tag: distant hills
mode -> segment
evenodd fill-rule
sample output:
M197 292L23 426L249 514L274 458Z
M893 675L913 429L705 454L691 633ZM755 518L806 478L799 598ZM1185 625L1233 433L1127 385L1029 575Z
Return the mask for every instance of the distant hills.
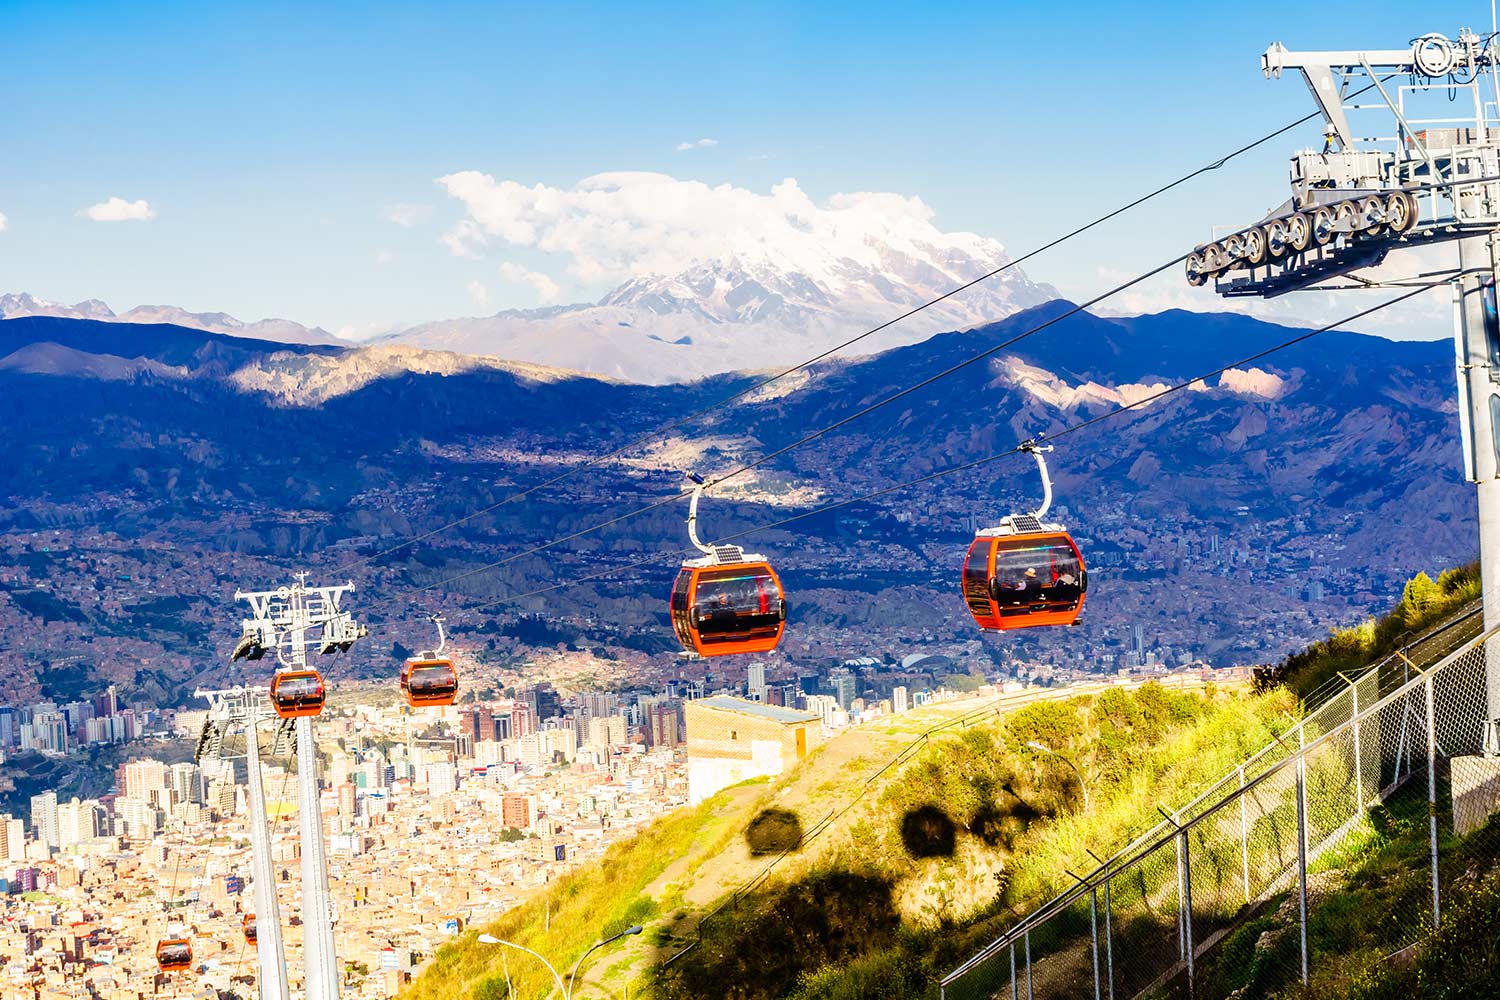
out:
M635 275L596 301L426 322L381 336L380 344L506 359L651 384L689 380L723 372L784 367L880 325L985 274L1004 268L1004 272L860 342L861 355L919 342L936 332L978 326L1059 297L1055 288L1031 280L997 241L968 233L937 234L923 240L894 231L866 236L837 247L808 244L795 251L767 247L704 261L676 273ZM235 336L293 344L340 344L328 331L278 318L246 323L224 313L195 313L173 306L140 306L118 315L96 298L68 306L17 292L0 296L0 318L48 317L146 324L169 324Z
M70 305L39 299L27 293L0 294L0 319L12 319L36 316L141 324L169 324L239 337L298 344L338 344L339 340L321 328L310 328L286 319L263 319L249 324L222 312L193 312L171 305L141 305L117 315L107 304L95 298Z
M1414 571L1458 564L1473 558L1473 492L1463 484L1453 407L1451 347L1332 332L1121 419L1060 440L1051 461L1061 511L1101 571L1086 623L1065 633L979 644L969 631L950 579L973 520L990 520L1037 497L1034 469L1014 458L753 538L777 556L797 597L789 656L882 649L946 651L910 642L975 639L965 655L1004 656L1014 649L1052 650L1059 662L1092 663L1137 620L1171 648L1228 662L1267 662L1380 604ZM285 345L177 326L33 316L0 321L0 526L30 530L78 524L172 542L173 549L146 544L120 574L144 573L160 557L193 569L161 577L190 598L176 646L203 652L223 641L224 605L238 578L293 564L321 571L455 519L752 384L743 372L665 386L606 380L561 369L398 346ZM704 531L714 536L991 455L1289 338L1295 331L1241 316L1172 312L1123 320L1080 314L774 462L708 504ZM865 357L827 360L626 456L360 570L362 606L378 615L403 610L413 589L675 493L686 467L719 474L832 422L1068 308L1052 301L1003 320ZM592 616L582 640L617 645L666 636L660 605L683 542L681 511L672 505L597 536L468 577L430 598L444 604L518 593L660 550L661 562L625 581L564 588L519 609ZM1314 579L1354 609L1333 620L1297 595ZM100 618L88 630L136 628Z

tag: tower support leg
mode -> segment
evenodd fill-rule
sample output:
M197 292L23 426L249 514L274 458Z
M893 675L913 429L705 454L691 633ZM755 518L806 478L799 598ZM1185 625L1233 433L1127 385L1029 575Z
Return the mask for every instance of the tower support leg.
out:
M258 712L252 707L245 722L252 856L252 870L257 939L259 1000L289 1000L287 969L283 944L277 891L272 860L256 728Z
M1478 492L1479 547L1485 628L1490 631L1500 625L1500 321L1494 314L1495 244L1494 236L1472 236L1459 241L1460 266L1466 272L1460 280L1457 323L1461 418L1465 420L1466 473ZM1491 639L1486 649L1486 720L1500 719L1500 640ZM1500 746L1486 746L1491 753L1500 753ZM1486 743L1494 743L1493 732Z
M296 719L300 815L302 894L307 990L307 1000L339 1000L339 972L334 944L324 831L321 818L316 746L311 717Z

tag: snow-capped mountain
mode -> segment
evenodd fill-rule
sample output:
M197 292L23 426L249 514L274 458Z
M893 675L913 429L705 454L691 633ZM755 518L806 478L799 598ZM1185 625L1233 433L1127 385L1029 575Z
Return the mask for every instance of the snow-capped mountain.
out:
M908 240L867 238L858 248L813 259L781 260L772 254L736 255L699 263L677 274L639 276L626 281L592 304L500 312L492 316L447 320L421 325L383 338L428 348L505 357L651 383L688 379L718 372L766 368L794 363L881 324L1010 262L1001 243L971 234L946 234L943 245ZM1054 288L1031 281L1020 268L1013 267L860 342L850 354L866 354L922 340L936 332L967 329L1058 297Z
M289 320L270 318L248 323L222 312L194 313L171 305L142 305L118 315L105 303L95 298L71 305L53 302L24 293L0 294L0 319L11 319L29 316L45 316L143 324L168 324L235 336L283 343L332 345L343 343L319 327L310 328Z

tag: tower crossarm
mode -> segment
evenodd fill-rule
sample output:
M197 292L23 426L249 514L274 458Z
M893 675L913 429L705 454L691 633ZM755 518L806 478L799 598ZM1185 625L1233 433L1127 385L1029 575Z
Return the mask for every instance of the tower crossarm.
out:
M1415 39L1408 49L1368 50L1290 51L1279 42L1271 44L1261 58L1263 72L1269 78L1279 78L1286 70L1300 71L1327 122L1330 137L1341 150L1353 150L1358 141L1349 129L1344 103L1349 99L1351 78L1362 74L1371 76L1373 82L1381 77L1400 75L1431 82L1457 74L1471 80L1482 70L1493 67L1497 60L1497 45L1494 39L1483 39L1464 28L1456 41L1439 34L1428 34Z

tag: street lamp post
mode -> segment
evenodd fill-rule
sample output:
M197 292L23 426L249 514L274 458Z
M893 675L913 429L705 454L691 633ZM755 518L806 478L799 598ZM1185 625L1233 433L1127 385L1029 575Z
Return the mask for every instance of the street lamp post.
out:
M477 939L481 943L491 945L502 945L526 952L541 961L551 973L564 1000L572 1000L572 992L577 975L585 960L596 950L625 936L640 934L643 930L642 925L633 925L618 933L595 943L578 959L565 985L561 976L548 960L537 952L516 943L497 938L489 934L480 934Z
M1078 779L1083 796L1085 811L1090 811L1090 798L1087 782L1082 772L1073 761L1044 744L1034 740L1027 742L1026 746L1030 749L1056 757L1073 770Z

